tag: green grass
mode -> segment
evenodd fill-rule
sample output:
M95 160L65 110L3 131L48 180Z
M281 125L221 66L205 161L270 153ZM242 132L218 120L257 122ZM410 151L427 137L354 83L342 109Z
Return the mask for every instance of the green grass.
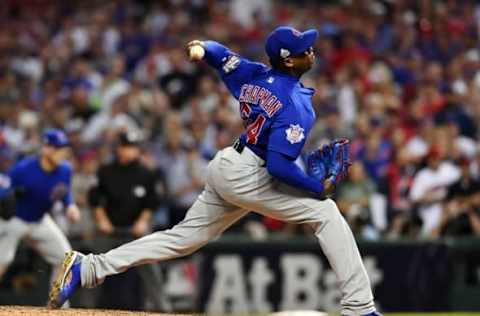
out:
M406 313L383 313L384 316L480 316L480 312L446 312L434 313L422 312L424 313L414 312L410 313L404 312ZM339 314L329 314L332 316L339 316Z
M480 316L480 312L448 312L443 313L386 313L385 316L425 316L423 315L430 316Z
M480 312L446 312L444 313L389 313L383 314L386 316L436 316L480 316Z
M424 313L416 312L405 312L401 313L383 313L384 316L480 316L480 312L440 312L436 313L422 312ZM271 314L250 314L248 315L234 315L237 316L268 316ZM340 316L340 314L336 313L332 313L328 315L331 316ZM203 314L198 314L200 315L190 315L193 316L207 316Z
M409 312L406 312L402 313L383 313L384 316L480 316L480 312L447 312L431 313L425 312L421 313L417 312L407 313ZM330 316L341 316L338 314L330 314ZM256 315L259 316L263 316L261 315Z
M404 312L406 313L383 313L384 316L480 316L480 312L446 312L434 313L422 312L424 313L414 312L410 313ZM255 314L253 315L248 315L251 316L270 316L267 314ZM331 313L333 314L328 314L331 316L341 316L337 313Z

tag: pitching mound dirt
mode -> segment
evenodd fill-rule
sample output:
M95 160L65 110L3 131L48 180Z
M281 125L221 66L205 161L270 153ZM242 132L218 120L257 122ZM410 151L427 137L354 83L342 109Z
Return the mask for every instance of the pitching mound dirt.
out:
M109 310L83 309L65 309L53 310L42 307L16 306L0 306L0 316L16 316L20 315L25 316L43 316L45 315L54 316L105 316L109 315L116 316L184 316L186 315L174 314L162 314L156 313L136 312Z

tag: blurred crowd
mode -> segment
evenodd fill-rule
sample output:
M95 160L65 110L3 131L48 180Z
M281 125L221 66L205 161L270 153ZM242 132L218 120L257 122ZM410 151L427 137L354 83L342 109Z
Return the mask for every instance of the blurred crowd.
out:
M316 27L321 35L315 47L317 61L314 69L303 78L304 84L317 89L313 102L319 119L310 136L306 150L312 150L337 137L351 138L352 167L349 176L337 190L336 201L357 236L367 239L390 238L435 238L441 236L480 235L480 150L478 124L480 120L480 53L479 49L480 7L475 1L268 1L242 0L220 1L198 0L142 1L25 1L5 0L0 8L0 171L5 171L18 158L35 152L41 143L40 134L47 127L64 128L72 142L72 163L75 169L73 183L75 200L84 212L82 225L70 228L70 234L87 238L96 234L87 192L96 183L96 169L113 158L117 135L126 130L138 130L144 135L141 160L158 175L157 192L161 198L152 220L154 229L162 229L178 222L203 188L206 165L218 150L231 144L243 129L238 113L238 105L212 71L203 64L190 64L184 53L184 45L191 39L214 39L251 59L265 62L264 39L276 25L289 24L301 29ZM303 229L251 214L233 229L261 239L271 233L303 234Z

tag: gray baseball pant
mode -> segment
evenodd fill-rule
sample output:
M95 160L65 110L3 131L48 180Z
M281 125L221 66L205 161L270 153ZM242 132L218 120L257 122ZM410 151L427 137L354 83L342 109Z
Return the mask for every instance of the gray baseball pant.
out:
M14 259L17 248L21 240L26 239L29 245L34 249L53 267L51 277L52 282L61 266L65 253L72 249L69 242L64 234L53 220L49 214L45 214L41 220L37 222L27 222L17 217L13 217L8 220L0 219L0 266L1 270L6 269ZM68 300L64 307L69 307ZM2 277L0 274L0 281Z
M85 256L81 268L82 287L93 287L102 283L105 277L122 272L131 267L184 256L192 253L213 239L219 236L231 225L251 210L261 214L287 222L304 223L311 225L323 251L338 279L342 295L342 315L361 315L375 311L370 283L351 230L332 200L318 200L308 194L281 183L272 178L264 167L264 161L246 147L240 154L231 146L218 153L209 164L205 189L187 213L183 221L171 229L154 233L121 246L103 254Z
M23 239L27 239L29 243L47 262L55 267L60 266L63 260L65 253L71 250L70 244L65 236L58 226L53 220L49 214L45 214L41 220L37 222L27 222L17 217L13 217L8 220L4 220L0 219L0 265L8 266L13 261L19 242Z

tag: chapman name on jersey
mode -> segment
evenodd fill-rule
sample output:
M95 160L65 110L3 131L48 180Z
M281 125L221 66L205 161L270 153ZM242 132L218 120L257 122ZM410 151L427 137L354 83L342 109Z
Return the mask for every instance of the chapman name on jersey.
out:
M238 101L256 105L260 106L267 114L271 118L283 105L281 101L270 91L266 88L255 85L249 84L244 84L241 88L240 95Z

